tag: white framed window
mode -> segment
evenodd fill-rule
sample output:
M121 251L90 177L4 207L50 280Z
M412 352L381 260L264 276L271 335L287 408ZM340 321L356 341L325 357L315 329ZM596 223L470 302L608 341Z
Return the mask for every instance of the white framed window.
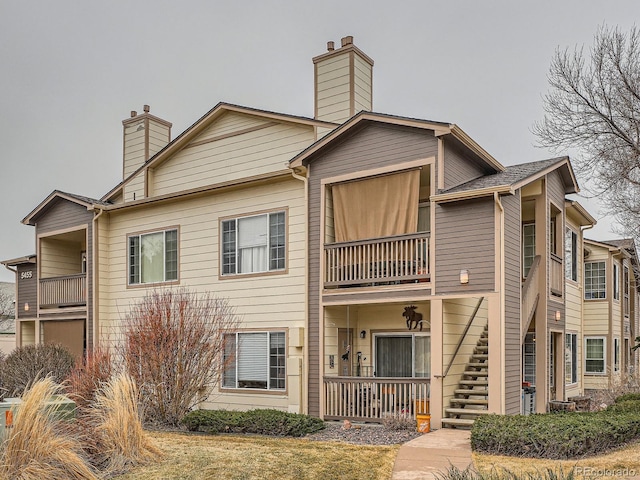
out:
M619 372L620 370L620 338L614 337L614 347L613 345L614 351L614 372Z
M523 278L527 277L536 255L535 234L535 223L526 223L522 225L523 253L522 251L523 259Z
M526 333L522 349L523 349L523 380L530 383L534 387L536 383L536 361L535 348L536 344L535 337L535 332Z
M568 385L577 383L577 333L565 333L565 384Z
M629 268L625 265L623 268L623 309L625 317L629 317L630 313L630 279Z
M584 266L585 271L584 274L584 294L586 300L597 299L606 299L606 263L603 261L598 261L596 262L586 262Z
M224 369L222 388L271 390L284 390L286 386L286 373L285 332L240 332L225 335Z
M129 285L143 284L176 281L178 277L178 233L177 228L128 236L128 246L129 250L128 257L128 281Z
M429 378L431 369L431 344L429 334L417 334L374 334L375 375L379 377L410 377Z
M605 337L585 337L585 374L602 374L606 373L606 346Z
M578 279L578 271L577 242L578 238L577 233L568 227L565 230L565 277L570 280L577 281Z
M231 275L285 270L286 264L286 240L285 211L274 212L223 220L221 226L222 275Z
M620 299L619 276L619 267L618 263L614 261L613 266L613 297L616 301Z

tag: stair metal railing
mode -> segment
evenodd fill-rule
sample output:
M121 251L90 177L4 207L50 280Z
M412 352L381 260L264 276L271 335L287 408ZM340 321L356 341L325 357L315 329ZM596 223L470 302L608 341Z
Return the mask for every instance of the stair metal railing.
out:
M470 328L479 310L479 309L485 298L486 297L481 297L477 304L460 338L453 355L444 373L440 378L445 378L447 375L453 363L456 358L459 351Z

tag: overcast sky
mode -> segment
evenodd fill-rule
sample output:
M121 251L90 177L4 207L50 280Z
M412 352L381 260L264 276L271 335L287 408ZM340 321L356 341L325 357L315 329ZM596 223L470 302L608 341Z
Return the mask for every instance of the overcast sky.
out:
M34 229L19 222L55 189L98 198L122 180L122 122L132 109L141 112L143 104L150 104L152 113L173 123L173 138L220 101L305 116L313 116L313 57L326 51L326 43L353 34L355 44L374 60L374 111L455 123L505 165L548 158L552 153L536 147L530 126L542 117L542 96L547 90L547 72L552 55L558 47L589 46L598 27L604 24L628 30L640 16L639 0L595 1L396 1L172 1L38 1L0 0L0 260L36 253ZM592 201L582 200L600 223L589 235L596 239L616 238ZM14 281L13 274L0 267L0 281Z

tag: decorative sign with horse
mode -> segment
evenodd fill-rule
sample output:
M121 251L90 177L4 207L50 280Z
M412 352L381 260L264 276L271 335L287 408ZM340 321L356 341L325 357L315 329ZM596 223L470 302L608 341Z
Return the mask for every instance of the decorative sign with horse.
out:
M406 322L408 330L416 329L419 325L421 332L423 328L423 314L415 311L417 307L414 305L403 308L405 309L402 315L406 318Z

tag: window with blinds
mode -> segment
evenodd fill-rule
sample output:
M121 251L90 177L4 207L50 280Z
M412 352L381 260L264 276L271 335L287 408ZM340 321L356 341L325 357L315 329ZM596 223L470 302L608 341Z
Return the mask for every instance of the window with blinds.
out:
M284 390L286 386L286 371L285 336L284 332L251 332L230 334L226 336L224 353L225 369L223 375L223 388L274 390Z
M230 275L284 270L286 266L286 245L285 212L281 211L226 220L221 222L221 266L223 275Z

